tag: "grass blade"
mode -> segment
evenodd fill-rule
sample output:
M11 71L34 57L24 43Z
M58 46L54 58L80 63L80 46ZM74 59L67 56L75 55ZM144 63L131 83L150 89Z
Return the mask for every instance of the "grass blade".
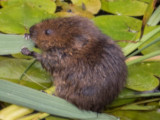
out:
M141 45L148 40L154 35L160 31L160 27L157 27L157 28L148 33L149 34L144 35L142 39L140 39L142 40L136 43L130 43L125 47L122 49L124 53L125 56L129 55L130 53L136 49Z
M156 51L141 57L134 60L130 61L126 63L127 65L128 66L133 64L138 63L142 61L155 56L160 55L160 50Z
M160 41L160 37L156 39L142 48L140 49L139 49L128 56L126 57L128 58L133 56L139 53L143 50L158 42Z
M154 12L150 18L147 23L148 25L153 26L157 25L160 21L160 4L159 6Z
M157 1L158 0L151 0L151 2L149 4L143 17L141 30L140 40L142 38L146 24L152 14L153 11L155 7L155 5Z

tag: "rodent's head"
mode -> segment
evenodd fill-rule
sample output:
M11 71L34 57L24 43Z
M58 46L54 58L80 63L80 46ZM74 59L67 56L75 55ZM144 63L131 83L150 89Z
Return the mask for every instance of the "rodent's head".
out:
M40 49L45 50L43 51L49 50L55 47L58 48L63 48L79 50L86 46L88 44L92 41L98 40L96 38L99 31L94 25L91 21L86 18L76 16L74 17L67 17L63 18L49 19L35 25L30 28L30 36L31 38ZM95 38L95 40L93 39Z

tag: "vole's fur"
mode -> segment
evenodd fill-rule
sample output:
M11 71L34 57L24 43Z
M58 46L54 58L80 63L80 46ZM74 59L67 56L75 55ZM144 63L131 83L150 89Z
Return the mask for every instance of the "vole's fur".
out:
M59 18L46 20L40 23L35 25L30 28L30 37L35 43L43 52L41 55L35 55L36 59L40 61L43 67L53 75L54 79L54 83L56 87L56 95L74 104L78 107L82 109L100 112L104 109L104 107L113 101L118 95L124 86L127 75L127 68L125 62L125 58L121 50L110 38L103 34L101 32L91 21L86 18L76 16L76 17Z

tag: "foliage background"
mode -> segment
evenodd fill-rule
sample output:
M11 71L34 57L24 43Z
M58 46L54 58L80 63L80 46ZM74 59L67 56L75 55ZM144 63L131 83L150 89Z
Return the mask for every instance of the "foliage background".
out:
M160 64L160 42L159 44L160 36L160 28L159 24L160 18L160 10L159 1L153 0L63 0L6 0L0 0L0 56L0 109L1 107L0 115L0 119L5 120L33 120L43 119L50 120L65 119L58 117L58 118L52 115L76 119L109 120L113 120L119 117L123 120L131 119L132 120L159 120L160 116L160 99L159 86L160 70L159 72ZM78 109L67 102L60 99L54 96L50 96L28 88L32 88L38 90L46 90L47 93L52 94L54 91L54 87L52 87L51 77L43 70L40 64L30 57L23 56L20 52L22 47L27 47L31 50L39 52L39 49L34 48L34 44L30 40L26 41L22 36L23 34L28 33L29 28L33 25L43 20L51 18L72 16L74 15L79 15L91 19L100 30L105 34L109 36L120 45L127 59L126 61L129 73L126 86L119 96L104 112L105 114L99 114L98 118L96 113L78 110ZM47 112L47 113L38 112L34 113L32 109L27 109L30 108L40 111ZM26 108L15 105L7 104L9 103L16 104L27 107ZM6 81L10 81L21 85L19 86ZM48 103L52 101L56 101L53 103ZM41 104L45 104L45 106L41 106ZM32 102L37 99L37 102ZM53 108L49 109L50 105ZM23 87L27 85L27 88ZM111 115L117 116L115 117L109 115Z

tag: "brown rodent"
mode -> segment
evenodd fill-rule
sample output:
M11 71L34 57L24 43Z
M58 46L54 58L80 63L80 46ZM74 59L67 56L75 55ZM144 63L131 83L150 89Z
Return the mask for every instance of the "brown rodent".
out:
M89 110L97 112L101 112L104 108L116 98L121 90L124 86L126 80L127 74L127 68L125 62L125 58L121 50L110 38L103 34L101 32L91 21L86 18L76 16L72 17L60 18L46 20L31 27L30 30L30 36L37 46L43 51L41 55L30 51L26 48L22 49L22 53L28 55L34 56L37 60L41 62L42 66L53 75L54 79L54 84L56 87L55 95L60 97L74 104L81 109Z

